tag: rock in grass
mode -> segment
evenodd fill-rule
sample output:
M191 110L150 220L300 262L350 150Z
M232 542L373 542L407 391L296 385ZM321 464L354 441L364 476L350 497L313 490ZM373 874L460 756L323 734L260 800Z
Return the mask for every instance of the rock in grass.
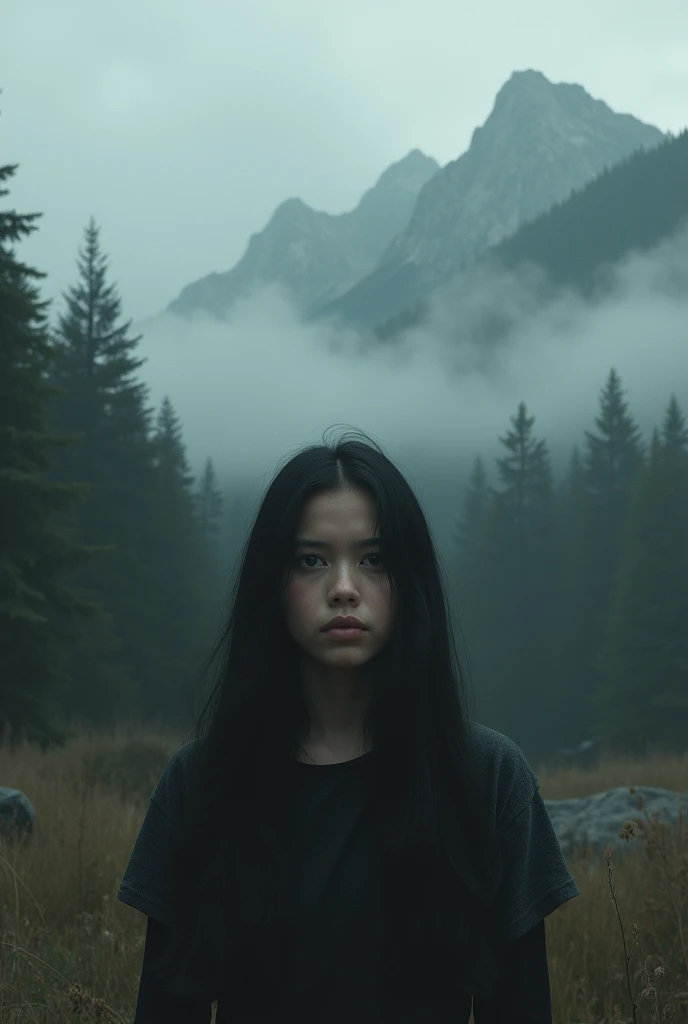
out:
M638 818L645 820L645 811L651 821L655 813L659 814L659 823L667 825L672 831L678 830L679 808L683 810L685 835L688 842L688 793L681 793L661 788L636 786L634 794L629 791L629 787L619 787L581 798L544 801L563 852L567 858L573 854L584 853L589 847L594 856L602 856L606 847L611 844L615 851L621 853L645 847L645 842L636 826L636 838L626 842L619 834L624 822ZM644 807L639 810L636 803L639 795L644 797Z
M33 830L36 819L36 812L34 806L25 794L21 790L5 787L0 787L0 837L5 840L10 840L22 835L29 835Z

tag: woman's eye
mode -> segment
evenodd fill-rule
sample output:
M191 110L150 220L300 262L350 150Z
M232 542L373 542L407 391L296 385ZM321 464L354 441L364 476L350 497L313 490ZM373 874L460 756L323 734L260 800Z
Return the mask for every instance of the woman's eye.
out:
M378 560L370 567L375 568L382 566L382 556L378 553L372 552L363 557L370 559L370 558ZM322 556L315 554L304 554L297 559L298 564L301 565L305 559L318 559ZM303 566L306 568L315 568L315 564L312 564Z
M378 567L382 565L383 559L382 561L382 556L380 553L372 552L365 557L377 559L374 567Z
M317 559L321 556L319 556L313 554L309 555L304 555L299 559L298 560L300 564L304 562L305 559ZM313 567L312 565L308 565L305 567L309 568Z

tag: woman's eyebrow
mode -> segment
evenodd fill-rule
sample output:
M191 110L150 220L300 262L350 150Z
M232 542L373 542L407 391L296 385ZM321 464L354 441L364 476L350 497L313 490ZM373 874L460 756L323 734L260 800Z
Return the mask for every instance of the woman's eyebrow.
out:
M329 549L333 546L327 542L304 538L298 538L295 543L295 547L320 547L325 549ZM380 537L371 537L355 542L354 546L360 548L380 545Z

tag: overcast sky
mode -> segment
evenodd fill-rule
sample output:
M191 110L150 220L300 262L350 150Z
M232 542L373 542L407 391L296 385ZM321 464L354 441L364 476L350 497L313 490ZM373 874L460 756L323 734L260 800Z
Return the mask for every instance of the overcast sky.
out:
M92 213L102 226L102 239L128 315L138 320L165 307L186 284L212 271L229 269L241 256L251 233L262 228L279 202L296 195L316 208L336 213L351 209L386 167L417 146L444 165L467 149L473 129L487 118L498 90L515 69L536 68L553 81L577 82L613 108L675 133L686 126L688 103L688 3L684 0L533 0L483 0L479 5L443 0L161 0L1 0L0 11L0 161L21 164L12 184L12 201L19 209L44 212L41 228L22 252L49 274L45 293L58 294L74 279L74 262L85 222Z

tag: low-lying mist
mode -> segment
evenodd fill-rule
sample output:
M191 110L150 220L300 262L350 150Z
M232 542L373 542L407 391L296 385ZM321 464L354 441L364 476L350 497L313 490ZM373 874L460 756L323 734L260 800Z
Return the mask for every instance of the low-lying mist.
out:
M427 323L374 348L354 330L326 323L305 323L281 289L271 285L235 306L227 322L201 318L188 320L166 313L141 325L141 354L148 359L139 371L157 408L167 394L180 418L192 471L198 476L208 455L212 457L224 491L240 491L252 512L279 463L304 444L319 442L326 427L360 428L379 441L416 488L423 503L441 551L445 553L459 511L462 492L476 455L482 456L492 483L497 484L494 459L504 453L498 438L505 434L521 400L535 417L534 434L548 442L556 482L564 475L574 444L583 449L584 429L594 431L600 392L612 367L619 373L629 407L646 440L661 423L672 392L688 416L688 228L651 253L632 256L614 271L612 289L602 301L587 302L570 291L560 290L543 302L542 276L531 270L517 274L477 268L465 275L433 302ZM474 338L486 316L502 318L511 325L498 344L477 345Z

